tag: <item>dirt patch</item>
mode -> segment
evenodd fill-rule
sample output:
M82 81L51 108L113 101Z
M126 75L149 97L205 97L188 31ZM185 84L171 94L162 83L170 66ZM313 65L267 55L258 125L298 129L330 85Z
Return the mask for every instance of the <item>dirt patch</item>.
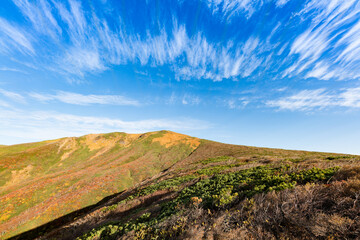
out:
M90 134L83 137L83 139L79 145L77 141L77 138L73 137L66 138L60 140L60 144L58 149L58 153L65 150L65 153L61 156L61 160L69 158L71 154L78 150L80 146L85 145L89 148L90 151L100 150L91 158L94 158L106 152L112 148L117 144L121 144L124 148L130 146L132 142L136 140L142 134L132 134L120 135L114 136L110 138L105 138L103 134Z
M99 149L110 146L113 146L117 143L115 142L119 139L113 138L111 138L107 139L102 137L101 134L88 134L90 135L86 135L84 139L84 143L86 144L90 151L98 150Z
M88 134L90 135L86 135L84 140L83 141L88 147L90 151L97 150L103 148L110 148L114 146L118 143L124 146L128 146L136 139L141 135L139 134L132 134L120 135L114 136L110 138L105 138L103 134Z
M92 159L103 154L108 151L112 148L117 144L119 144L123 146L123 147L127 147L131 145L132 142L138 138L141 134L132 134L120 135L114 136L110 138L105 138L103 134L90 134L85 136L85 138L84 142L88 147L90 151L98 150L101 149L95 155L90 158Z
M30 177L30 173L33 168L33 166L32 165L28 165L28 166L20 170L15 170L10 172L12 173L11 180L7 182L5 186L9 186L18 184L26 179Z
M125 146L123 147L127 147L131 145L135 140L139 138L142 134L126 134L126 136L123 142L121 143Z
M158 138L154 138L153 141L154 142L158 142L162 145L163 145L167 148L181 143L186 144L190 146L194 149L198 147L200 144L200 139L192 137L186 135L180 134L173 132L166 132L164 135Z
M63 160L67 158L74 152L78 149L78 147L76 141L74 137L70 137L63 140L60 144L58 151L59 154L61 150L66 151L61 157L61 160Z

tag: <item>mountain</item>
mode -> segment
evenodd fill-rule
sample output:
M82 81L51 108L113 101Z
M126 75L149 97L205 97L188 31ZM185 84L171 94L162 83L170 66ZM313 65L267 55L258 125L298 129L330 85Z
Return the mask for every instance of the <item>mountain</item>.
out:
M0 233L2 239L101 239L240 239L317 238L321 239L356 238L360 232L360 171L359 156L338 154L251 147L218 143L167 131L161 131L142 134L111 133L107 134L92 134L77 138L72 137L40 142L0 147Z

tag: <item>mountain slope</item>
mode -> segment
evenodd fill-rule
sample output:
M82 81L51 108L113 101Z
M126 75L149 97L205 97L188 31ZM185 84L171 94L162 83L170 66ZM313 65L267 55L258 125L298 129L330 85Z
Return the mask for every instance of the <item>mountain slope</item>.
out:
M0 194L0 200L8 211L15 202L23 209L4 219L1 225L4 238L23 232L13 239L113 239L203 239L235 239L241 236L245 239L308 238L354 238L359 228L360 206L357 199L360 195L360 157L351 155L261 148L224 144L190 137L166 131L137 135L117 133L101 135L89 135L79 138L68 138L31 144L9 146L7 152L0 152L1 176L8 176ZM17 196L24 193L35 196L26 200ZM31 227L38 227L27 232Z
M3 233L3 237L8 237L40 225L68 213L95 203L105 197L123 190L159 173L173 164L189 155L200 143L199 139L167 131L142 134L131 134L119 133L87 135L79 138L65 138L56 140L10 146L0 148L0 233Z

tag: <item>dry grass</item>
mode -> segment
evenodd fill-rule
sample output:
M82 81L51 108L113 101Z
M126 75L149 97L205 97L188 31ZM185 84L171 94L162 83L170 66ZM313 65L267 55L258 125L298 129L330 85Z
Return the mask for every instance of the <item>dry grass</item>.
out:
M200 144L200 139L177 133L168 131L163 136L159 137L153 139L153 142L158 142L162 145L163 145L167 148L180 144L185 144L190 146L194 149L196 149Z
M351 180L347 182L334 182L328 185L309 185L296 187L295 189L256 195L253 199L245 199L230 209L223 211L211 211L200 208L196 205L179 210L180 215L173 216L156 226L162 234L159 239L265 239L357 239L360 235L360 181ZM121 239L139 239L134 230L118 238ZM151 239L151 235L143 235L144 239Z
M30 173L33 169L34 167L31 165L26 166L26 167L19 170L15 170L11 171L11 179L5 184L4 188L21 183L23 181L24 181L30 177Z

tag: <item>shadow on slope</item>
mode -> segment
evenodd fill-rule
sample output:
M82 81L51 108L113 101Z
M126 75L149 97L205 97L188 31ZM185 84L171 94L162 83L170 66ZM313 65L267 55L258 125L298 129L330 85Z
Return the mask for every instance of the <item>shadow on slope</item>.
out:
M95 204L86 207L75 211L49 222L43 225L30 230L13 237L7 239L12 240L17 240L34 239L38 237L39 237L39 233L47 233L57 228L65 225L69 223L75 219L84 215L98 208L99 207L107 206L106 202L110 205L112 204L108 202L120 196L124 193L126 192L126 190L122 191L122 192L111 195L104 198L102 200ZM125 199L128 195L124 195L123 198Z

